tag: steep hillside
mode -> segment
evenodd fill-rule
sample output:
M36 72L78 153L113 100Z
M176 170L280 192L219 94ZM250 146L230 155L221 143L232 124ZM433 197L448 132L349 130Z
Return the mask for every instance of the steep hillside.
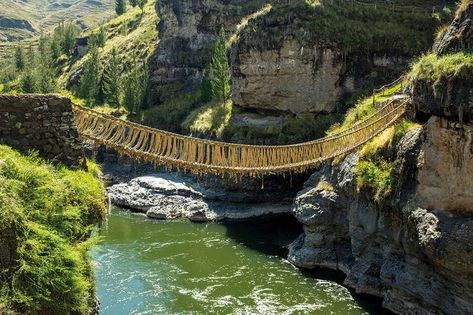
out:
M84 29L110 18L114 13L113 8L114 0L32 0L28 1L14 0L0 0L0 42L5 41L16 41L34 36L38 34L42 31L47 32L59 22L65 20L70 21L74 21Z

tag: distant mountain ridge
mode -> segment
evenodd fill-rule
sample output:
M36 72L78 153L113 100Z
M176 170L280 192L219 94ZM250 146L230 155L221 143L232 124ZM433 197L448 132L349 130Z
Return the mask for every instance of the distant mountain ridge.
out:
M43 31L48 31L61 21L75 21L83 29L96 25L114 15L114 0L0 0L0 42L11 41L17 41L29 38Z

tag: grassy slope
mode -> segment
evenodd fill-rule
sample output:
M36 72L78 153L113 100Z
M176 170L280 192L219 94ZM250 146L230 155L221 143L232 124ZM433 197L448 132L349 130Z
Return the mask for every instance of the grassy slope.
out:
M425 79L433 82L443 77L457 77L467 79L471 79L471 73L473 73L473 52L462 51L456 53L444 55L440 57L432 53L422 56L413 66L409 76L412 79Z
M141 11L138 7L134 8L129 8L126 13L107 22L100 26L105 29L107 39L104 46L101 50L101 56L102 64L106 65L109 59L112 49L116 48L123 66L133 58L137 58L140 60L145 60L154 53L156 40L158 35L156 26L158 22L158 18L154 7L155 1L149 0L145 7L143 16L141 16ZM85 60L90 56L86 55L78 60L74 60L65 67L63 75L58 81L64 86L72 73L80 72ZM99 28L95 28L87 33L99 32Z
M79 314L86 314L89 308L94 289L89 262L86 255L92 224L102 220L106 212L104 201L104 187L96 177L97 166L90 164L89 172L57 168L34 156L25 157L6 146L0 146L0 246L2 250L0 264L0 314L12 310L22 313L44 312L44 314L69 314L75 312Z
M28 1L14 0L0 0L0 17L16 19L27 21L34 27L34 32L23 28L16 28L0 29L0 42L3 35L7 35L23 39L31 37L41 31L49 31L59 22L65 20L72 21L76 21L85 28L95 25L107 19L113 15L114 0L99 0L95 1L85 0L32 0Z

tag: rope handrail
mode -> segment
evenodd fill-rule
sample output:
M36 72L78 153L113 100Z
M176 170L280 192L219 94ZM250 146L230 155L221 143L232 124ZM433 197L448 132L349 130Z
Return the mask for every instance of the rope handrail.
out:
M388 103L374 114L342 132L320 139L299 144L275 146L228 143L184 136L130 122L83 107L79 105L74 105L76 126L81 136L114 149L120 153L135 158L172 168L187 170L197 174L211 173L221 175L242 176L240 175L261 176L268 174L295 172L302 172L322 162L343 154L347 153L365 143L389 126L405 113L407 100L396 106L394 101Z

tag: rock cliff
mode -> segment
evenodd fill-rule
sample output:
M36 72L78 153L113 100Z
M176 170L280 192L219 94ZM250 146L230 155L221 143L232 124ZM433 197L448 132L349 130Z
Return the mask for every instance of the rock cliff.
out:
M255 1L249 0L210 0L182 1L164 0L156 2L156 8L160 21L158 25L159 37L157 52L150 64L151 72L151 82L153 87L151 91L151 99L157 103L171 97L176 93L188 92L199 87L205 71L211 60L215 40L219 29L223 27L229 32L235 32L237 26L242 18L261 8L266 1L260 0Z
M473 307L473 188L471 179L473 175L473 157L471 111L471 96L473 92L470 79L461 76L445 77L448 82L448 94L435 93L435 85L444 85L428 77L414 78L410 89L417 114L426 122L423 127L408 132L389 153L394 166L391 175L394 182L393 187L380 198L375 198L372 189L360 184L357 171L360 154L354 153L348 156L339 165L324 166L312 175L305 188L298 195L293 206L293 213L304 226L304 232L290 247L289 260L296 265L307 268L323 267L341 270L347 275L344 283L360 292L382 297L384 307L400 314L472 314ZM457 18L450 28L467 23L471 18L470 5L457 14ZM456 43L464 41L452 37L450 41L442 39L434 47L455 47ZM448 49L449 54L460 51L462 46Z
M394 11L384 5L348 6L337 1L323 1L319 4L313 4L309 1L246 1L240 0L224 1L218 0L180 1L163 0L157 2L156 9L160 18L158 47L150 65L152 86L151 97L152 103L159 104L177 93L188 92L199 87L210 62L216 33L222 26L232 38L231 58L232 76L232 98L235 104L245 108L271 110L293 113L311 112L316 113L328 113L336 111L338 105L355 91L364 89L393 80L406 68L411 57L425 50L432 44L434 31L440 22L429 14L416 14ZM271 10L261 10L266 2L272 5ZM385 32L388 27L391 31Z

